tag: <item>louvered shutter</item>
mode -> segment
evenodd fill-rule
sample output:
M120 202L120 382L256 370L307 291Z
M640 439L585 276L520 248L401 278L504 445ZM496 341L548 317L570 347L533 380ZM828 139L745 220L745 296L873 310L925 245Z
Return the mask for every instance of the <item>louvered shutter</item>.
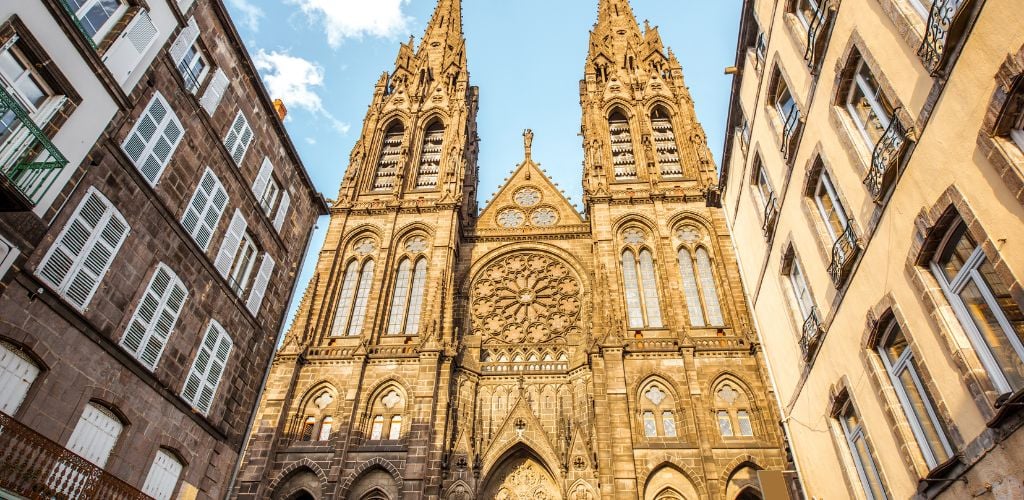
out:
M186 24L179 33L169 50L169 54L176 66L178 66L187 53L190 47L194 45L199 35L199 29L194 16L189 18Z
M110 411L95 404L90 403L85 406L83 413L70 438L66 447L71 451L81 456L100 468L104 467L115 444L123 428L122 424Z
M178 4L179 10L183 13L187 12L187 10L191 7L194 2L194 0L178 0Z
M142 57L154 42L159 32L146 10L141 10L129 24L122 34L110 47L103 56L103 61L119 84L124 85L129 77L136 69L140 62Z
M270 282L275 264L269 253L265 253L247 302L247 308L254 317L257 316L263 301L265 293Z
M252 186L252 191L258 201L262 201L262 197L272 176L273 166L269 158L270 157L265 157L257 176Z
M236 165L240 165L253 138L253 132L246 118L243 113L239 111L225 139L224 143L232 158Z
M182 225L204 252L208 249L213 233L218 225L229 198L223 186L211 169L207 168L201 179L181 221Z
M281 200L275 217L274 224L275 229L280 233L282 229L283 225L287 218L290 207L290 196L287 190L283 190L281 197Z
M239 209L236 209L230 224L223 240L217 257L215 261L215 266L219 273L225 278L228 276L242 238L247 228L247 222Z
M228 77L221 68L217 68L205 92L200 100L200 104L207 113L212 116L215 112L220 103L229 83Z
M181 463L170 454L163 450L159 450L150 469L145 483L142 489L143 493L157 500L170 500L174 491L183 468Z
M188 293L183 283L167 266L161 263L157 268L125 332L121 344L150 370L154 370L187 298Z
M182 393L182 397L205 415L209 412L215 394L232 348L232 340L217 321L211 320L209 327L191 368Z
M119 212L94 188L90 188L85 197L38 267L37 274L79 310L84 310L127 236L130 228Z
M26 357L8 344L0 342L0 411L9 415L14 415L26 397L27 393L40 371L38 367Z
M179 144L183 136L183 127L173 111L161 94L157 91L122 145L123 150L151 185L155 185Z

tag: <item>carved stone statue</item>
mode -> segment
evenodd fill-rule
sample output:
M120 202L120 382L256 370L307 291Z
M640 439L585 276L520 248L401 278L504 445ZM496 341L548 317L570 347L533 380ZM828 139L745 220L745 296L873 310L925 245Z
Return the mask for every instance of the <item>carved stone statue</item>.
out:
M532 155L532 144L534 135L531 129L526 129L523 134L524 138L525 156L526 159L531 159Z

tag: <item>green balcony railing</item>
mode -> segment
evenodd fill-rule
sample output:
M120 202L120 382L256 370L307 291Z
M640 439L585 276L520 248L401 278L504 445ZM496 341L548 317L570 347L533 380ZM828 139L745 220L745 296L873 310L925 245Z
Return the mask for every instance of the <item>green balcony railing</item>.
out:
M6 138L0 140L0 175L29 201L33 205L37 204L69 161L42 131L20 102L4 87L0 85L0 117L13 118L6 130L0 129L0 137L6 133ZM66 98L62 97L45 103L46 110L39 114L52 114L61 108ZM40 121L47 122L49 117Z
M60 3L63 7L71 20L83 36L94 50L99 49L91 34L86 29L77 15L74 8L68 3L68 0L61 0Z

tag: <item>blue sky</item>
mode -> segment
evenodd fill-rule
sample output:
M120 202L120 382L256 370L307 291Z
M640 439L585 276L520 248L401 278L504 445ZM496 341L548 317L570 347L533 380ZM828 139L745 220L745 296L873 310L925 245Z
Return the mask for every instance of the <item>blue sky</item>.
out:
M358 138L374 85L382 72L392 69L399 42L422 35L436 0L225 0L235 22L273 98L283 98L290 112L285 124L317 188L329 198L335 198L351 149ZM480 87L480 203L490 198L522 157L522 129L534 130L534 158L582 210L579 81L582 77L590 27L596 22L598 0L462 0L471 84ZM715 158L720 159L731 80L722 70L733 64L740 0L631 0L638 21L649 19L679 58ZM324 218L315 234L288 320L312 272L327 226Z

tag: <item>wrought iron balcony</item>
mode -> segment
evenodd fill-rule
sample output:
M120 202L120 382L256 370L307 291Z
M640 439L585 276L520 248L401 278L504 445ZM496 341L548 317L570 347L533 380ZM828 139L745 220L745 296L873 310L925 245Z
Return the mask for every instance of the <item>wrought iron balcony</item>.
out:
M831 263L828 269L829 274L835 286L840 287L845 280L855 257L860 250L859 244L851 224L848 223L846 227L834 243L831 255Z
M826 5L821 5L815 10L807 31L807 48L804 55L812 74L817 74L820 67L831 30L832 12Z
M888 188L901 164L904 153L908 144L907 132L895 113L887 129L877 143L874 149L868 173L864 181L875 201L881 200L887 192Z
M762 230L765 236L768 237L774 229L775 225L779 213L777 196L773 193L769 197L765 205L763 213L763 221Z
M968 4L968 0L934 0L931 5L924 38L918 50L918 54L922 59L926 68L934 75L940 71L945 60L950 43L952 30L959 16L967 9L963 8Z
M820 341L822 332L820 316L817 307L814 306L803 323L800 344L801 350L805 360L810 360L816 352L818 345Z
M781 149L784 159L791 160L792 155L796 148L797 143L801 126L801 116L799 108L794 104L785 118L784 128L783 128Z
M5 129L0 129L0 137L4 137L0 142L0 211L24 210L31 209L47 191L68 161L59 150L42 131L21 103L4 87L0 85L0 115L8 125ZM63 106L66 98L62 97L49 100L36 114L44 123Z
M88 498L120 500L146 499L150 497L99 468L87 460L21 424L5 413L0 412L0 489L29 498Z

